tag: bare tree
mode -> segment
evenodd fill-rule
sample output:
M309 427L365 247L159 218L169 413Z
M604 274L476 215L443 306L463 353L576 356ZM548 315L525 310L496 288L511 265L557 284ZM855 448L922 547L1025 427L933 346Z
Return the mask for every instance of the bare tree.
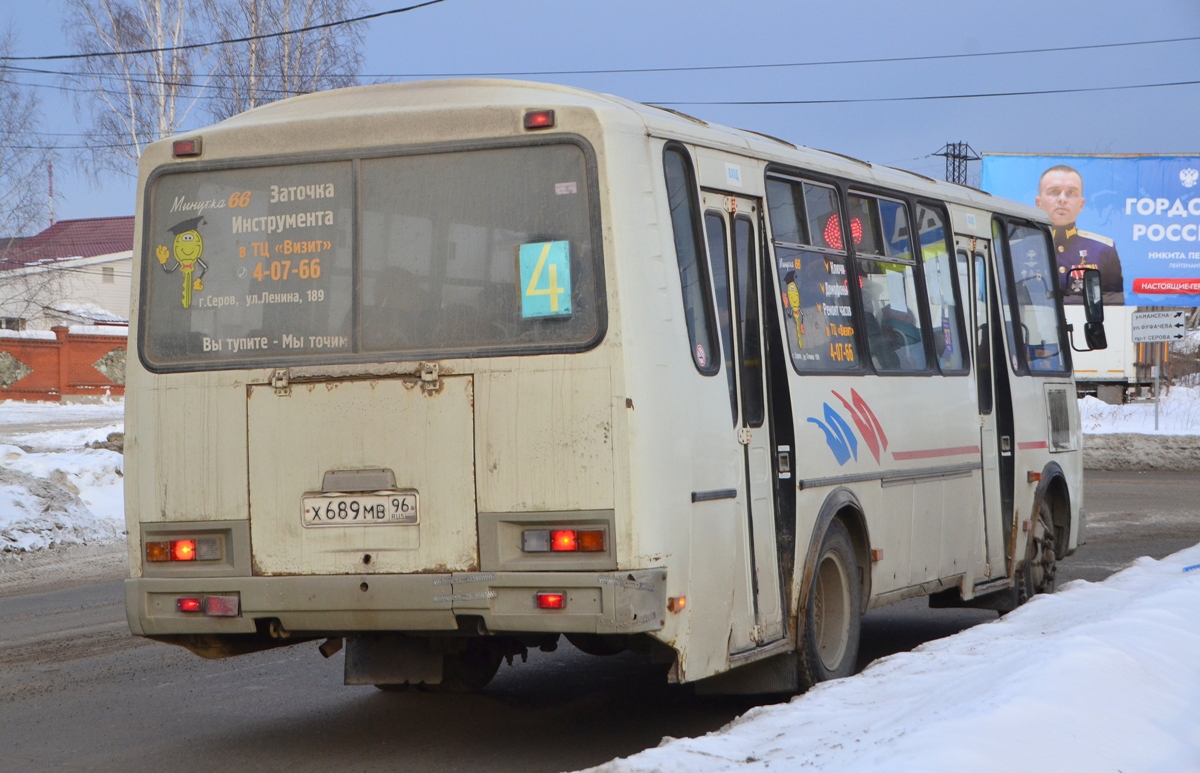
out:
M20 237L40 230L49 220L48 166L54 157L54 148L45 141L38 100L31 90L21 87L4 59L0 59L0 273L0 316L26 320L39 311L42 303L56 297L60 278L54 275L34 277L18 269L24 264L16 259L20 250ZM10 29L0 34L0 58L10 55L14 45L14 37Z
M28 233L47 222L50 203L48 196L48 165L53 159L54 149L45 140L38 100L31 90L21 87L4 59L0 59L0 236L6 237L0 244L0 251L8 246L8 238ZM0 58L10 55L15 40L10 30L0 33Z
M96 176L108 172L135 176L137 159L147 144L178 132L200 93L193 82L198 64L196 49L125 53L138 50L173 48L191 42L189 24L199 0L65 0L66 10L65 30L74 50L80 53L104 52L115 55L77 59L70 82L85 87L76 92L76 107L90 119L82 161L85 169Z
M361 47L366 21L218 46L207 90L207 112L217 121L273 101L301 94L355 84L362 61ZM362 0L203 0L202 11L206 22L221 40L268 35L352 18L363 13Z

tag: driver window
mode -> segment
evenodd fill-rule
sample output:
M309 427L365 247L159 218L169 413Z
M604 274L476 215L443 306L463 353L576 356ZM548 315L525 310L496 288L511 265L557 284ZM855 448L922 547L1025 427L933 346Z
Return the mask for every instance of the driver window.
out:
M850 193L847 200L850 232L855 248L864 312L863 319L870 357L876 371L882 373L927 372L928 366L916 282L916 264L913 254L907 209L902 202Z

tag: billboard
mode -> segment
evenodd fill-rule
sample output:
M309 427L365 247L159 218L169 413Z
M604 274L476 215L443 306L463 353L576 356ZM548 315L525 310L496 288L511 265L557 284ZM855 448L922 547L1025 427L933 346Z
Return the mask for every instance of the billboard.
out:
M1079 303L1079 274L1070 272L1073 267L1093 267L1101 270L1105 305L1200 306L1200 155L1042 155L983 153L981 189L993 194L1043 208L1051 219L1061 288L1068 303Z

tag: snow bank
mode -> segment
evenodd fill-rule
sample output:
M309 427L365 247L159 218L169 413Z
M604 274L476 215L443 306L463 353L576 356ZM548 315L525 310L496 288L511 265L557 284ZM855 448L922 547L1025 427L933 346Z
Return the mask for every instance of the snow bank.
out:
M0 553L24 553L62 545L112 541L124 538L122 455L110 450L84 448L88 443L104 440L110 432L123 430L123 404L119 399L95 405L0 402L0 516Z
M1159 408L1159 431L1154 430L1154 402L1139 402L1120 405L1110 405L1090 396L1079 400L1080 415L1082 431L1087 434L1129 433L1175 435L1191 435L1200 434L1200 387L1176 387L1171 388L1163 394Z
M875 662L857 676L820 685L790 703L754 709L719 731L697 739L667 739L657 748L591 769L599 773L620 773L794 770L1006 773L1033 768L1052 771L1200 771L1200 568L1185 573L1185 567L1200 564L1200 545L1158 561L1146 557L1101 583L1074 581L1050 596L1040 596L1004 618Z

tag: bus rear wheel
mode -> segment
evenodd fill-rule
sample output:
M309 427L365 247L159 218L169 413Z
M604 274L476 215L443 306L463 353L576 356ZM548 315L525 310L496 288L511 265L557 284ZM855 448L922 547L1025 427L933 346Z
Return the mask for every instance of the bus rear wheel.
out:
M857 556L848 532L839 520L831 523L822 540L807 599L803 638L800 650L802 666L809 685L822 681L849 676L855 672L860 632L861 589Z

